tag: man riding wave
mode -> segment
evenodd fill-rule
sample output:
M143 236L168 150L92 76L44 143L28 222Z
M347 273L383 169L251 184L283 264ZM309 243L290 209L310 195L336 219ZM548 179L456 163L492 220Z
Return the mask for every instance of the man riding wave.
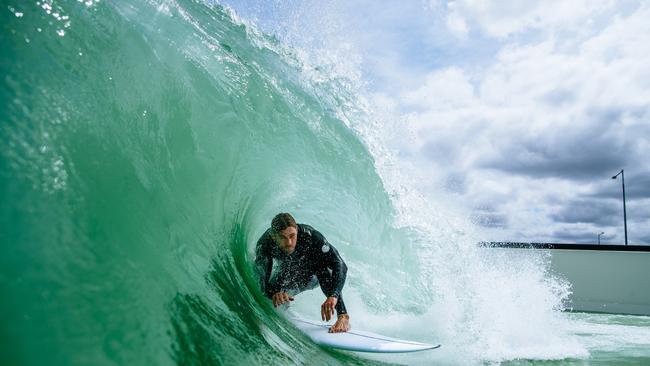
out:
M337 319L334 325L330 328L330 332L347 332L350 328L348 316L341 293L346 280L347 266L337 251L322 234L309 225L297 224L294 218L288 213L280 213L273 218L271 226L260 238L257 243L255 264L260 280L261 289L265 295L271 299L275 307L293 300L295 295L303 291L315 288L318 284L325 295L326 299L321 306L321 314L322 320L329 321L333 316L336 309ZM278 263L278 268L272 277L274 258Z

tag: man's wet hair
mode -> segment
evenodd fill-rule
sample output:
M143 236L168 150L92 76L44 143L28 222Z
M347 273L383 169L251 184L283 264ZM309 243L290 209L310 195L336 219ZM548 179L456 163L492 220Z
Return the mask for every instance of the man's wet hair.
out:
M278 233L284 230L289 227L297 228L297 224L294 218L288 213L278 213L273 219L271 224L271 228L273 233Z

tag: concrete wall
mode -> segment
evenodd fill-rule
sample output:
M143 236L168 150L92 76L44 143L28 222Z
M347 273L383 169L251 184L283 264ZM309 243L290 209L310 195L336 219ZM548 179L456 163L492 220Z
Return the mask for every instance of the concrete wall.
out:
M499 250L516 251L518 255L525 255L526 251L535 251L550 255L551 271L558 276L567 280L572 284L572 293L570 297L569 310L644 315L650 315L650 247L630 247L612 246L600 247L592 245L588 246L576 244L536 244L527 246L520 243L499 243L492 250Z

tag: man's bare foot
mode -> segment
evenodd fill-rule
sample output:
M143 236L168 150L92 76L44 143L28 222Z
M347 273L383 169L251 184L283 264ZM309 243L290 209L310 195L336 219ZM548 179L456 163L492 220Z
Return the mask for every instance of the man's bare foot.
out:
M346 332L350 330L349 320L349 316L346 314L343 314L339 315L336 322L335 323L329 330L330 333L335 333Z

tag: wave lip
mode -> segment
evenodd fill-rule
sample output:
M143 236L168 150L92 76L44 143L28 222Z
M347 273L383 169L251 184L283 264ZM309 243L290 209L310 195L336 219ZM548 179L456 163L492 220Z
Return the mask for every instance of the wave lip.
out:
M304 221L320 221L323 229L333 233L344 217L366 225L389 208L365 145L303 83L298 65L286 59L278 42L241 24L221 7L192 2L61 2L54 4L20 4L0 14L3 30L1 63L4 75L0 96L6 107L1 110L2 204L0 222L7 254L0 259L0 291L8 295L1 305L3 331L9 341L1 349L4 364L200 363L297 364L316 359L329 364L357 359L321 351L276 316L253 282L249 264L249 248L279 206L300 213ZM50 22L55 13L66 22Z

